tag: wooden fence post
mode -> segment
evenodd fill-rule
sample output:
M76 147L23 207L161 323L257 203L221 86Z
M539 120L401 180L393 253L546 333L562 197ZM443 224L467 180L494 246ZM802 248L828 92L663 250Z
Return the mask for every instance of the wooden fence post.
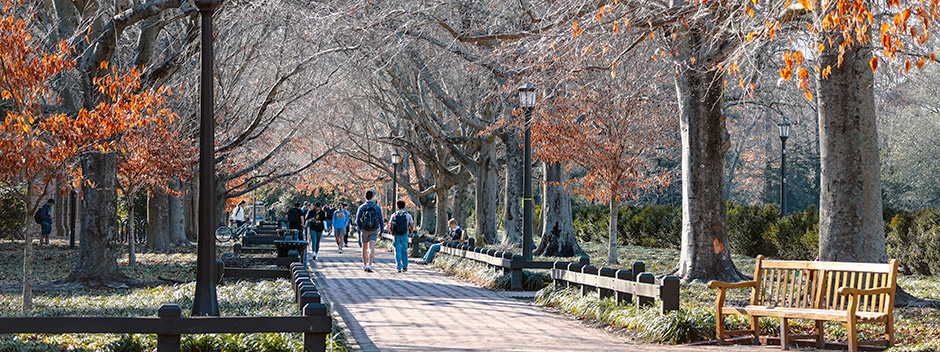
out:
M305 332L303 335L304 352L317 352L326 351L326 333L311 333ZM309 304L303 307L303 314L306 316L327 316L327 309L325 305L321 304Z
M181 339L180 335L158 334L157 339L157 352L179 352L181 348L180 343ZM177 305L167 305L165 304L159 308L157 315L163 320L180 319L181 315L181 307Z
M521 290L523 287L523 272L522 267L524 260L521 255L513 255L511 261L510 273L511 277L511 290Z
M467 239L467 243L471 248L475 247L475 242L476 242L475 238L471 237Z
M224 276L224 262L220 260L217 260L215 264L216 268L216 284L221 284Z
M634 277L640 277L638 276L645 272L645 264L642 262L634 262L632 266L632 272Z
M570 272L581 273L582 268L584 264L576 263L569 263L567 269ZM568 286L569 288L574 287L578 288L582 286L576 282L568 282Z
M615 277L616 273L614 269L604 267L598 270L598 275L601 277L611 277L611 278ZM599 287L599 295L601 299L609 298L614 296L614 291L610 289L602 288Z
M662 312L665 313L669 311L679 311L679 297L680 283L678 277L668 276L664 278L662 283L660 297L663 303L662 306Z
M590 265L590 257L586 255L584 255L579 258L579 264L581 264L583 266Z
M650 273L643 273L637 276L637 282L643 283L654 284L655 282L655 276ZM655 297L649 297L641 295L638 295L638 302L639 306L648 306L653 304Z
M557 287L567 287L567 282L558 278L555 274L556 271L561 270L567 270L569 262L559 261L555 261L553 265L553 273L552 277L554 285Z
M633 296L631 293L617 291L617 302L621 304L625 303L628 304L632 304ZM620 280L634 281L634 276L632 270L621 270L616 271L616 277Z
M303 307L307 306L307 304L317 304L321 303L321 297L318 293L318 291L310 289L302 292L300 296L298 308L303 312Z
M589 265L582 267L583 277L594 276L598 276L598 270L596 267ZM588 284L583 284L581 292L584 297L590 294L597 291L596 287Z
M242 244L240 243L236 243L234 244L233 245L233 255L234 257L238 257L240 254L242 248Z

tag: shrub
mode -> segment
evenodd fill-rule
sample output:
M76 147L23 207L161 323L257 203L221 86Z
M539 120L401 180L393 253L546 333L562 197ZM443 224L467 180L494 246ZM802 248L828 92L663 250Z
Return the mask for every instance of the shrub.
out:
M802 260L815 260L818 256L819 241L818 238L818 212L813 206L808 209L800 212L795 212L777 221L763 236L766 241L772 243L776 249L777 255L773 257L779 259Z
M886 237L888 252L888 257L900 259L900 270L905 274L940 275L940 263L935 259L940 257L940 209L926 209L913 214L900 212L887 222Z
M23 202L11 192L0 193L0 239L7 237L12 237L19 236L24 226L25 211L25 206Z
M670 206L655 205L641 208L635 207L623 207L621 213L622 223L617 234L622 244L661 248L678 248L681 242L681 209Z
M760 254L772 257L777 257L777 246L766 238L763 235L776 223L780 216L779 211L770 204L764 207L754 206L738 206L728 201L728 214L729 241L732 252L751 257L755 257Z

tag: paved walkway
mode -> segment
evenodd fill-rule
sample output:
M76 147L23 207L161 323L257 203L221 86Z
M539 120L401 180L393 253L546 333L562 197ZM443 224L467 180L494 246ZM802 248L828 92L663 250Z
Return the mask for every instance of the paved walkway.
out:
M375 273L366 273L361 268L361 251L355 241L339 255L333 237L323 237L319 260L311 265L319 282L321 295L341 317L351 347L363 351L659 351L663 352L722 351L775 351L780 347L730 346L667 346L637 343L581 324L576 320L554 313L520 300L510 298L508 293L479 288L437 271L432 267L411 263L406 273L397 273L393 255L380 247L376 254Z

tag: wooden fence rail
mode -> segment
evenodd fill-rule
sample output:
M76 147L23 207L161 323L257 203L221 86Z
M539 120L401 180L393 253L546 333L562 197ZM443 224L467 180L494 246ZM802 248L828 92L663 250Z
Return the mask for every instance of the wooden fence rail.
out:
M519 290L523 288L523 269L552 269L552 262L525 261L521 255L479 247L475 247L471 238L468 245L465 245L453 242L446 242L442 243L441 252L446 254L460 257L488 264L488 265L501 268L510 274L510 289L515 290Z
M662 307L663 312L675 311L679 310L679 279L672 276L663 277L661 284L655 284L655 275L645 272L645 264L641 262L634 262L631 269L623 270L618 270L610 268L597 268L588 264L587 257L582 257L581 261L576 263L557 261L553 264L552 277L554 284L561 287L573 287L580 288L582 295L598 294L602 299L616 296L617 303L632 303L633 296L637 296L637 303L643 306L652 304L657 297L663 302Z
M80 333L158 334L157 352L177 352L181 349L180 336L187 334L224 333L303 333L304 351L317 352L326 350L326 337L332 330L332 319L325 305L321 304L320 297L314 284L302 263L293 263L291 267L292 288L295 292L295 299L303 314L302 316L268 317L182 317L182 308L177 305L164 305L157 311L157 317L8 317L0 318L0 334L32 333L51 334Z

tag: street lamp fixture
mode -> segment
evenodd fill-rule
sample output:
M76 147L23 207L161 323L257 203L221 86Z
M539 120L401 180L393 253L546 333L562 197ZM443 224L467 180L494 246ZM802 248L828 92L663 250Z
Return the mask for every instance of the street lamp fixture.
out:
M785 216L787 211L786 192L786 175L785 171L786 159L786 154L785 150L786 146L786 141L789 136L792 123L785 118L784 120L778 123L778 133L781 140L781 172L780 195L781 216Z
M213 44L212 15L221 2L220 0L196 0L195 4L198 8L201 15L201 68L200 95L199 200L196 282L192 312L192 316L220 316L216 291L216 276L215 239L214 232L216 200L215 157L215 138L213 64L214 59Z
M536 100L537 92L537 87L530 83L526 83L518 88L518 92L520 104L525 114L524 149L523 200L523 230L522 253L524 260L531 261L532 257L533 205L531 179L531 130L530 123Z

